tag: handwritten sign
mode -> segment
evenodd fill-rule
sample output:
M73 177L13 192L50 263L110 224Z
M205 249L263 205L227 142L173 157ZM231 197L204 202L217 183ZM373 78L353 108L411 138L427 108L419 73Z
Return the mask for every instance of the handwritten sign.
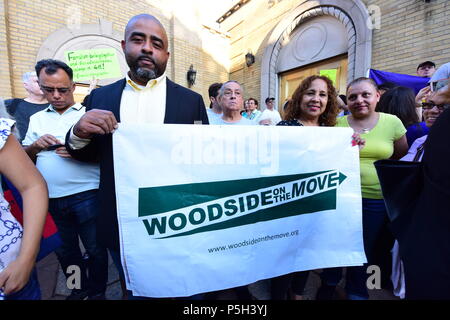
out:
M121 77L120 69L115 49L110 48L106 49L93 49L89 50L65 51L65 57L68 64L73 70L74 76L74 81L97 79L104 79Z
M336 86L337 76L337 69L328 69L324 70L320 70L320 76L325 76L329 78L333 83L334 86Z

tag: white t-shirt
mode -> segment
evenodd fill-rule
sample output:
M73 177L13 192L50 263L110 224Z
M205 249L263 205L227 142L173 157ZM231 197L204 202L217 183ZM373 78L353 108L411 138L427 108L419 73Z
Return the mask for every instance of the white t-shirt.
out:
M209 124L216 124L216 123L220 117L221 119L222 113L218 114L213 111L214 110L210 108L205 111L207 111L208 121L209 119Z
M234 122L228 122L223 120L220 116L214 124L217 125L255 125L254 121L250 120L246 118L242 117L241 120Z
M270 120L270 125L276 125L282 120L280 115L278 111L276 110L271 110L268 109L264 110L260 117L258 119L258 124L263 120Z
M82 162L71 158L62 158L53 151L49 151L43 150L37 154L36 166L47 182L49 193L49 198L57 198L71 195L90 190L98 189L99 185L99 165L95 163ZM45 134L51 134L63 143L67 132L81 117L85 112L85 108L78 103L67 109L62 115L55 111L51 105L42 111L38 112L31 116L28 131L22 144L26 146L31 144Z

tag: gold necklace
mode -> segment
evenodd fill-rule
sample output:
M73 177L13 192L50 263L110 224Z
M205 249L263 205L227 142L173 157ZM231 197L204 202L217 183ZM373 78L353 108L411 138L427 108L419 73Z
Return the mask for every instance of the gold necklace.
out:
M360 127L358 123L352 117L351 120L352 124L351 125L349 121L350 128L351 127L353 128L355 132L362 134L366 134L369 133L372 128L366 127ZM355 127L357 128L354 128Z

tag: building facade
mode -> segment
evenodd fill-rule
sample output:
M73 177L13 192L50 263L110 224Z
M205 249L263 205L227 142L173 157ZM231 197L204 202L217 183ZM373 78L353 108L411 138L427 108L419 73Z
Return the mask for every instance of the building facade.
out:
M340 93L345 93L345 87L349 80L362 76L367 76L369 68L405 74L415 75L418 64L427 60L435 62L437 66L450 61L450 10L450 2L445 0L312 0L305 1L292 0L243 0L238 10L231 10L219 19L221 30L229 32L231 44L230 55L230 78L245 83L247 95L264 99L269 96L276 97L279 108L304 77L316 73L333 74ZM255 57L255 62L249 66L245 63L245 55L250 53Z
M211 9L204 5L204 0L183 1L179 0L167 0L163 1L153 0L140 1L122 0L95 1L81 0L76 2L64 0L6 0L0 2L0 98L21 97L26 95L22 82L22 73L34 70L35 63L40 59L53 58L65 61L65 55L67 51L111 48L115 49L122 76L128 69L120 44L123 37L126 24L132 16L143 13L151 14L157 17L164 26L168 34L170 56L167 67L167 74L170 79L188 88L187 73L191 65L197 71L195 84L190 87L204 96L206 104L208 97L208 87L211 83L228 80L229 74L228 57L229 37L217 30L216 24L207 22L216 20L219 13L209 14ZM76 97L79 102L86 93L89 81L82 81L77 84ZM122 77L99 80L100 85L111 83Z

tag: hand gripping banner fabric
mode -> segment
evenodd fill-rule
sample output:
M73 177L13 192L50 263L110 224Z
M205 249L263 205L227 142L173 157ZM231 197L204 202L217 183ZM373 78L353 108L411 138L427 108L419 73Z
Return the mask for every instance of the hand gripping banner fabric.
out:
M257 281L297 271L344 266L361 265L366 262L362 237L361 198L358 148L351 146L352 129L346 128L246 126L157 125L120 125L113 136L114 164L121 251L127 287L137 296L158 297L181 297L245 285Z

